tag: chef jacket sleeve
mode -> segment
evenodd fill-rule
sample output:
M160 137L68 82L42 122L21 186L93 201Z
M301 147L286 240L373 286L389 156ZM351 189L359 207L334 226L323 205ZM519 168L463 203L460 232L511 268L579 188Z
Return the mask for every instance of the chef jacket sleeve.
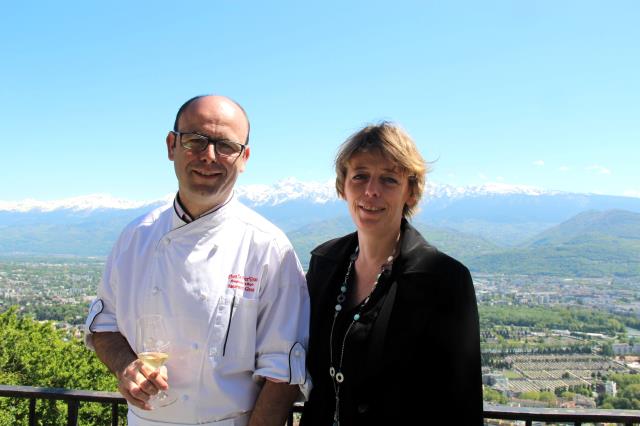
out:
M93 350L92 334L95 332L119 332L116 319L115 292L117 288L116 275L113 270L114 269L115 247L107 260L102 278L98 288L97 296L90 306L88 315L85 324L85 335L84 340L87 347Z
M293 385L299 385L305 398L310 390L310 381L307 377L305 364L308 341L310 307L307 287L302 269L292 247L288 246L283 250L272 249L267 257L266 268L266 281L261 284L256 341L256 367L254 378L262 377L280 382L286 382Z

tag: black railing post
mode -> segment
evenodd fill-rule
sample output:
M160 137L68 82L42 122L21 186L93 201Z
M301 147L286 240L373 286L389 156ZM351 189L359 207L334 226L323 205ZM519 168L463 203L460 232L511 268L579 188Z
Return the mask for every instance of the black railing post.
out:
M118 403L115 403L115 402L111 404L112 410L112 414L111 416L112 420L111 422L112 426L118 426Z
M532 419L528 418L527 420L526 418L525 425L528 426L532 426Z
M29 403L29 426L36 426L35 410L36 406L36 399L34 398L30 398Z
M78 416L79 400L75 399L69 399L71 400L67 400L68 407L67 426L77 426Z

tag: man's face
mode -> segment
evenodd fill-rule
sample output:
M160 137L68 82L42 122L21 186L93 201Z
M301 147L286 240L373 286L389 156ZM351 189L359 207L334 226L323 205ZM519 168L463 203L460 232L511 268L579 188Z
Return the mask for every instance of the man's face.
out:
M188 150L182 147L177 136L170 132L166 140L169 159L173 161L179 184L180 199L191 215L197 217L225 201L232 191L239 173L243 172L249 156L249 147L247 146L241 155L233 157L225 157L216 155L214 147L211 143L204 151ZM223 139L244 144L247 138L248 126L243 112L232 102L226 98L218 96L209 96L198 99L188 106L181 116L178 125L178 131L184 133L197 133L213 139Z

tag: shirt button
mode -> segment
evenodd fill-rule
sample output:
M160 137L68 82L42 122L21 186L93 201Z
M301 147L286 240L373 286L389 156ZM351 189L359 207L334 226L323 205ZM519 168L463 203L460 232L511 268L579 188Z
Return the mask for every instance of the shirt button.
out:
M186 402L187 401L189 400L189 395L185 395L187 394L183 395L182 396L182 400Z
M194 342L193 344L192 342L192 346L191 344L193 350L198 350L199 348L199 347L198 343Z
M156 295L159 291L159 288L156 286L155 285L152 289L152 294Z
M207 295L203 292L202 293L201 291L199 296L200 300L204 300L203 301L207 299Z

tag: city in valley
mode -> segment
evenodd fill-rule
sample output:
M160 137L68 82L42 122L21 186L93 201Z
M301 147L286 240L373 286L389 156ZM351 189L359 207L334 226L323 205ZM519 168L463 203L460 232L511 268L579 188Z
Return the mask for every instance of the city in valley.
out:
M640 279L635 277L623 278L585 278L538 275L515 275L477 273L473 275L480 314L485 400L492 403L526 406L640 409L640 388L624 378L640 372ZM22 315L29 315L39 320L52 320L57 328L67 331L69 339L82 337L82 326L89 302L93 299L104 265L104 258L74 258L70 257L14 258L0 258L0 313L15 305Z

